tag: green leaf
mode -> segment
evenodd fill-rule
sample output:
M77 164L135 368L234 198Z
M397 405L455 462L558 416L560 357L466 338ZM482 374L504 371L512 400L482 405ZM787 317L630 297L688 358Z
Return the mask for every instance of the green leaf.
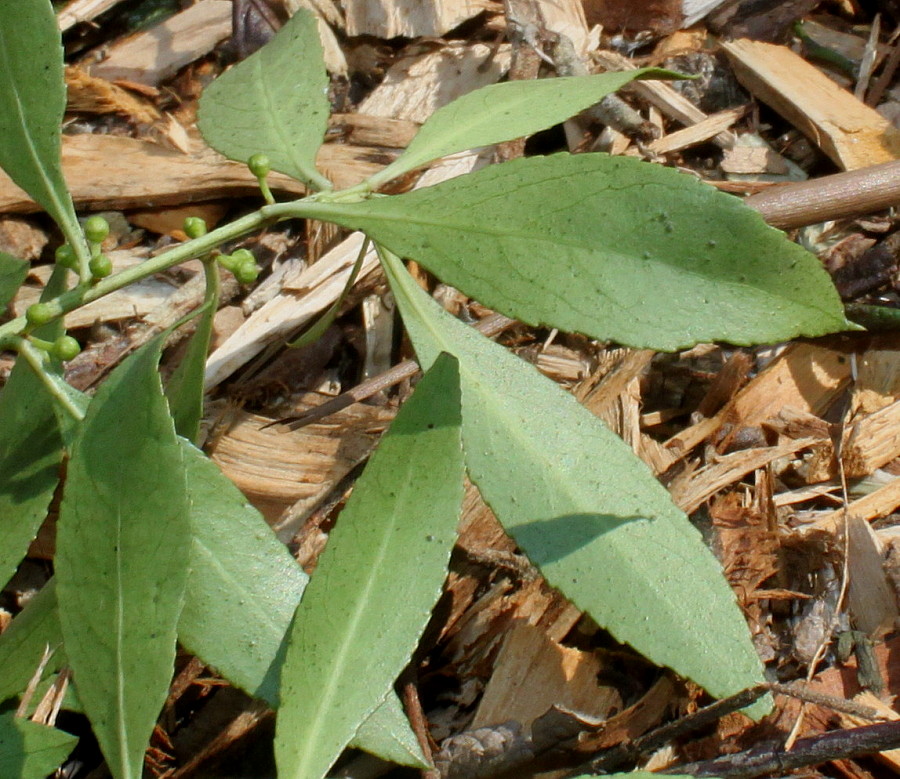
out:
M375 711L362 724L348 746L366 751L390 762L427 770L431 768L405 715L402 705L392 690Z
M767 343L849 328L837 293L817 258L792 242L732 196L725 195L687 175L657 165L602 154L558 155L513 161L406 194L351 204L308 204L309 213L364 232L396 254L416 260L445 281L492 308L530 324L541 324L638 347L673 350L700 342L722 340L737 344Z
M262 151L269 157L272 168L320 189L331 189L331 184L315 169L315 157L326 131L330 107L327 95L328 82L316 20L310 12L300 9L268 44L221 76L206 89L200 101L198 126L206 142L229 159L245 162L253 155Z
M46 514L59 480L59 468L62 461L64 438L57 423L56 406L42 381L24 359L18 359L0 393L0 582L7 582L26 553ZM41 296L42 300L54 297L65 290L65 269L55 269ZM35 330L35 336L52 341L63 332L62 321L57 321ZM62 382L54 372L61 367L57 364L47 369Z
M0 677L0 702L13 697L24 691L39 665L45 649L49 647L54 653L45 670L45 674L59 669L65 661L65 656L61 649L62 635L58 614L55 586L55 580L51 579L44 587L13 620L10 625L0 636L0 668L4 669Z
M63 72L63 50L54 12L50 0L0 0L0 140L0 165L13 180L50 214L70 240L74 236L83 243L71 199L62 175L60 131L65 105L65 86Z
M0 714L0 775L7 779L43 779L61 764L65 760L77 743L78 739L65 732L24 719L17 717L11 712Z
M428 118L403 154L387 167L369 179L374 187L443 156L475 148L504 142L549 128L588 108L632 81L640 79L670 79L684 77L677 73L655 68L647 68L625 72L614 72L582 77L569 77L514 81L490 85L469 93L436 111Z
M187 649L218 669L225 677L251 694L278 707L278 673L282 659L280 648L309 577L276 537L259 513L208 457L181 438L190 499L193 536L190 560L190 573L178 629L179 639Z
M385 251L382 256L391 286L421 364L431 365L443 351L459 359L466 463L470 477L498 518L550 583L617 637L653 660L697 682L717 697L727 696L763 681L762 670L743 617L716 561L693 526L631 449L570 395L520 359L449 315L417 286L396 257Z
M214 319L218 308L220 281L218 264L214 260L203 262L206 281L205 308L200 312L196 330L191 338L183 358L170 378L166 388L166 394L177 434L191 441L197 441L203 412L205 365L213 332Z
M193 535L189 577L178 627L179 640L187 649L217 669L228 680L277 709L280 671L284 656L285 638L309 578L255 509L207 456L181 438L191 505ZM423 765L424 758L395 695L391 695L362 726L354 741L355 746L385 759L407 765ZM0 636L0 661L3 656Z
M0 395L0 581L6 583L12 576L43 521L60 477L63 444L50 398L39 378L23 360L18 360Z
M13 298L28 274L29 263L4 252L0 251L0 313Z
M167 692L173 669L177 621L182 607L191 537L183 457L165 401L156 367L164 337L158 336L118 367L93 397L70 458L59 521L56 563L57 591L63 635L77 690L113 775L122 779L141 776L144 751Z
M276 726L275 753L281 779L322 777L367 717L375 711L410 658L440 594L456 532L463 491L463 471L459 435L459 393L455 360L439 358L400 412L358 482L329 539L295 617L282 674L281 703Z

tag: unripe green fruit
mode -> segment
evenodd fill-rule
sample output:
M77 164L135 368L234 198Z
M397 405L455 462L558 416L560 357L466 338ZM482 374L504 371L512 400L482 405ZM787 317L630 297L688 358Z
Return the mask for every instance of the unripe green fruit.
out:
M89 242L99 244L103 242L109 234L110 228L106 219L99 215L95 215L88 218L84 224L84 230L85 236Z
M251 156L248 161L248 167L253 175L259 179L265 178L271 170L269 157L262 153L258 153Z
M89 268L93 278L97 279L104 278L110 275L113 269L112 262L108 256L104 254L100 254L90 260Z
M38 326L46 324L54 318L54 308L50 304L40 302L31 305L27 308L25 314L27 322L34 326Z
M207 233L207 226L205 222L202 218L193 216L185 218L183 225L184 232L189 238L194 239L200 238Z
M55 256L56 262L65 267L73 269L77 268L78 262L74 250L70 244L66 243L58 247L55 252Z
M240 263L232 271L239 282L243 284L249 284L256 280L260 272L260 266L252 259L249 261Z
M63 335L56 339L53 343L51 350L51 354L62 361L67 361L72 359L80 353L81 349L80 345L74 337L67 335Z

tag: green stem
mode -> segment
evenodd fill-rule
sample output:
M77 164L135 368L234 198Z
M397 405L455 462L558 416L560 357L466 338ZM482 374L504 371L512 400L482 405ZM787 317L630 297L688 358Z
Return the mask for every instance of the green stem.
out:
M71 399L53 378L45 363L46 359L46 354L26 339L20 338L10 344L26 361L38 377L44 384L50 394L69 415L79 422L83 420L84 414L80 408L73 403Z
M56 318L113 292L185 261L207 253L223 243L259 229L268 223L293 218L311 218L335 221L346 216L346 211L339 205L345 200L352 202L360 201L372 192L365 183L338 193L328 193L326 201L319 201L316 196L295 201L268 205L235 221L118 273L91 284L81 284L46 303L53 307L52 315ZM27 322L23 315L0 326L0 345L5 345L9 339L27 331ZM79 237L84 243L84 235Z

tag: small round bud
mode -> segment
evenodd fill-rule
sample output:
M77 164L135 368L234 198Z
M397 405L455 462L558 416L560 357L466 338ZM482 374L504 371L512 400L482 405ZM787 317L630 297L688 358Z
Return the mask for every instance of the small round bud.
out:
M46 324L54 318L54 310L51 304L39 302L31 305L27 308L25 314L27 322L34 326L38 326Z
M243 284L249 284L256 280L260 272L260 266L252 259L247 262L242 262L235 267L232 271L239 282Z
M58 247L55 252L55 256L56 262L65 267L72 269L76 269L78 264L77 258L75 254L74 250L70 244L66 243Z
M269 173L271 169L269 157L266 154L258 153L251 156L247 163L248 167L253 175L258 179L264 179Z
M110 228L106 219L98 215L94 215L85 220L84 225L84 230L85 236L89 242L96 244L102 243L109 234Z
M91 259L89 263L89 268L93 278L98 279L108 277L112 272L113 268L111 259L106 254L100 254Z
M199 217L193 216L185 218L183 225L183 231L189 238L194 239L200 238L207 233L207 226L205 220Z
M73 337L68 335L62 335L53 342L50 352L52 355L62 361L67 361L72 359L80 353L81 347L77 340Z

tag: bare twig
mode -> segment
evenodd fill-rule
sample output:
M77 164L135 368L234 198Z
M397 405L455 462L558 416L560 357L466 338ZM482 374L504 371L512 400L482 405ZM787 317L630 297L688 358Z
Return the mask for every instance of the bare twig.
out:
M832 219L853 217L868 214L900 204L900 160L823 177L804 182L771 187L765 191L748 197L744 202L759 212L770 225L783 229L791 229Z

